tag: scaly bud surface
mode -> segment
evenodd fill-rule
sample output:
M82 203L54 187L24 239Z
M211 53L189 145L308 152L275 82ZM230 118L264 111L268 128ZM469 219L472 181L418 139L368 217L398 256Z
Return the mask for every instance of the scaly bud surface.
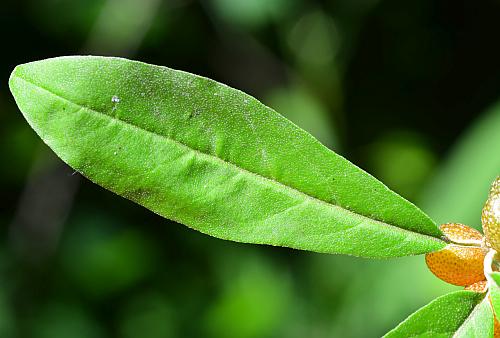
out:
M476 230L461 224L450 223L448 224L443 224L440 228L450 242L445 248L439 251L430 253L426 255L426 262L431 272L444 281L451 284L461 286L468 286L485 280L483 262L488 249L481 247L482 235Z
M488 199L482 211L482 226L487 240L490 244L496 251L500 252L500 176L493 182Z

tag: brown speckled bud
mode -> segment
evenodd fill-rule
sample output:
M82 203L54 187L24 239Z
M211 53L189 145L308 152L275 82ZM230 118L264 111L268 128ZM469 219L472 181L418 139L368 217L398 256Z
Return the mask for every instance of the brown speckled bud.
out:
M465 225L457 223L446 223L448 224L443 224L439 227L443 233L448 241L458 244L470 243L471 239L472 240L480 242L483 238L483 235L477 230Z
M426 254L426 262L431 272L444 281L459 286L469 286L478 282L485 280L483 263L487 250L481 246L483 236L476 230L461 224L450 223L448 224L443 224L440 228L448 239L452 242L443 249L439 251Z
M488 289L488 282L485 280L481 281L480 281L465 287L465 291L466 290L472 291L480 293L485 293Z
M444 281L451 284L461 286L467 286L476 283L485 279L483 267L483 263L485 255L484 249L479 247L465 246L450 244L443 249L437 252L430 253L426 255L426 262L431 272Z
M482 212L482 222L483 230L485 234L486 238L493 249L500 252L500 176L493 183L490 192L488 200L487 200Z

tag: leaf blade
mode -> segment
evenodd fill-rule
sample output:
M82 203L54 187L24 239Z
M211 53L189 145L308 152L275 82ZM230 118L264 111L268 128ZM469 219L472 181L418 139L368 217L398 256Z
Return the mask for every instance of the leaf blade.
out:
M492 306L497 317L500 315L500 273L498 272L492 272L490 276L491 276L491 278L488 283L490 292Z
M454 335L453 338L467 338L469 337L474 338L493 337L494 333L494 322L493 311L487 297L485 297L474 309L464 323L460 327Z
M422 253L440 249L445 243L437 239L441 234L433 222L417 208L390 190L372 177L320 144L314 138L250 96L210 80L187 73L117 58L91 57L62 57L18 66L12 75L9 84L18 104L29 123L46 143L66 162L93 181L162 215L216 237L244 242L285 246L312 251L349 254L367 257L388 257Z
M484 295L470 291L456 291L440 297L434 300L411 315L397 326L397 327L385 335L386 338L409 337L463 337L473 333L484 334L477 337L492 337L493 333L493 319L490 306L487 299ZM491 321L491 326L486 322Z

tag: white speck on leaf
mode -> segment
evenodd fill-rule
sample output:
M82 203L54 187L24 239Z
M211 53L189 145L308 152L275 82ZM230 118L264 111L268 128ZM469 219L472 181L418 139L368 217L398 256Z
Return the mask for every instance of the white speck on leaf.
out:
M118 103L120 102L120 98L118 96L114 95L113 97L112 95L111 101L114 103Z

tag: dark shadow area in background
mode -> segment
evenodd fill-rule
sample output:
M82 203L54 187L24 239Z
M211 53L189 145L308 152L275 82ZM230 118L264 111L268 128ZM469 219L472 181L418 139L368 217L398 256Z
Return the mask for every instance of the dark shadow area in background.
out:
M0 168L0 225L0 337L306 337L369 337L382 335L412 311L449 288L427 273L421 256L389 261L371 261L226 242L208 237L164 219L81 178L56 160L24 121L7 88L8 75L17 64L50 57L82 53L106 0L46 1L3 0L0 14L3 48L0 57L0 150L3 159ZM134 59L175 68L210 77L256 96L407 197L416 198L454 144L484 110L500 98L500 47L498 43L499 1L437 1L355 0L309 1L301 0L203 1L175 0L160 2L147 31L134 52ZM76 185L73 203L63 204L61 224L48 224L47 229L58 229L58 234L14 232L24 240L24 249L19 251L11 229L30 178L54 160L60 166L52 180ZM125 27L129 21L116 16L116 27ZM38 251L49 237L51 250ZM57 200L41 194L45 204ZM45 217L43 211L25 216ZM126 7L116 7L117 14ZM124 4L141 0L124 0Z

